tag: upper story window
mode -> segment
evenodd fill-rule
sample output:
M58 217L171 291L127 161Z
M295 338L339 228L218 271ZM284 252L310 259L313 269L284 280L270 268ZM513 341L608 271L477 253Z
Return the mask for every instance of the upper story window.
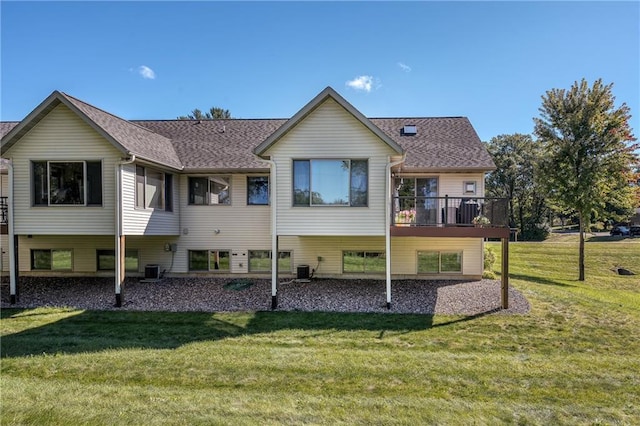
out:
M341 206L364 207L368 206L368 161L357 159L312 159L308 160L293 160L293 206Z
M140 166L136 166L135 208L163 209L167 211L172 211L172 198L173 176L169 174L151 168Z
M269 176L247 176L247 205L269 205Z
M189 189L189 204L194 205L231 205L231 178L228 176L209 176L207 177L189 177L188 183Z
M102 161L33 161L32 166L32 200L34 206L76 205L83 206L102 206Z

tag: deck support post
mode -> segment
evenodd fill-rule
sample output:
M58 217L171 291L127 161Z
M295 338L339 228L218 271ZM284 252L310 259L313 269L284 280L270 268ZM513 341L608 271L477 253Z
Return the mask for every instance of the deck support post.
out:
M506 238L502 238L502 242L501 277L501 305L503 309L508 309L509 305L508 295L509 285L509 237Z
M18 284L19 280L19 259L18 255L19 243L19 238L17 235L13 235L13 240L11 245L10 243L10 259L12 260L10 263L10 304L16 304L19 300L19 288Z

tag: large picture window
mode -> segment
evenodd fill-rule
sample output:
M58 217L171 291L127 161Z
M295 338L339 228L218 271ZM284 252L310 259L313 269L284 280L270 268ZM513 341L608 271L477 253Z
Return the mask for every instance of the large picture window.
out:
M135 204L136 208L163 209L167 211L172 211L172 204L173 176L157 170L141 166L136 166L136 185Z
M384 273L386 269L386 258L384 252L352 251L345 251L343 254L343 272L348 273Z
M106 270L115 271L116 258L115 260L115 250L96 250L97 260L97 270L101 271ZM125 271L137 272L139 269L138 250L134 249L127 249L125 252Z
M457 273L462 273L462 252L434 251L419 251L417 254L418 267L417 268L419 274Z
M68 249L33 249L31 252L31 270L37 270L68 271L72 270L72 250Z
M32 166L32 202L34 206L78 205L83 206L102 206L102 161L33 161Z
M293 206L341 206L364 207L368 206L368 161L351 159L313 159L309 160L293 160Z
M189 250L189 271L209 271L228 272L230 269L230 260L229 251L207 250Z
M188 183L189 187L189 204L194 205L231 205L231 178L228 176L210 176L208 177L189 177Z
M247 176L247 205L269 205L269 180L268 176Z

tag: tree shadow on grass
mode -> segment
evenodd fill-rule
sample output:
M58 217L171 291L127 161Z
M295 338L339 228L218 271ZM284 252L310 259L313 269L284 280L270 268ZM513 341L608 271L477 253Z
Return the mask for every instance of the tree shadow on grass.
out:
M523 274L513 273L509 273L509 277L512 279L516 279L530 282L538 284L551 285L563 287L575 287L575 285L567 284L560 281L550 279L542 277Z
M164 312L100 311L70 311L68 316L53 322L16 333L4 335L0 341L2 358L62 353L67 354L93 352L115 349L174 349L189 343L218 340L282 330L304 330L316 335L339 331L373 331L375 336L391 332L395 334L428 329L433 326L433 315L429 315L299 312L263 312L226 314L195 312L182 313ZM33 314L33 310L2 309L2 321L17 321ZM43 315L64 315L64 311L55 311Z

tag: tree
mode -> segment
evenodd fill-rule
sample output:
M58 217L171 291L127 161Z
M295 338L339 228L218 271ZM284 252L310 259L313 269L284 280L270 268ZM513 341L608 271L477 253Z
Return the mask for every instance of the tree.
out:
M228 110L217 107L211 107L208 112L203 113L201 110L197 109L192 110L190 114L186 116L180 116L176 119L185 120L201 120L224 119L228 119L233 118Z
M634 150L638 148L629 123L630 115L629 107L624 103L619 107L614 107L615 98L612 93L612 84L604 85L600 79L596 80L591 88L583 78L580 83L575 82L570 89L551 89L542 96L541 116L535 119L535 133L543 145L544 161L542 167L550 198L557 207L564 212L577 214L579 221L579 280L584 282L584 232L589 227L592 214L601 214L607 202L619 204L632 203L629 199L631 191L620 193L619 182L627 177L633 165L638 160Z
M543 240L547 234L546 220L548 211L546 203L545 191L540 182L539 164L542 156L541 144L535 142L530 135L520 134L500 135L493 138L486 144L488 150L496 164L497 169L489 174L486 181L487 191L490 196L509 198L509 225L519 227L521 238L525 240Z

